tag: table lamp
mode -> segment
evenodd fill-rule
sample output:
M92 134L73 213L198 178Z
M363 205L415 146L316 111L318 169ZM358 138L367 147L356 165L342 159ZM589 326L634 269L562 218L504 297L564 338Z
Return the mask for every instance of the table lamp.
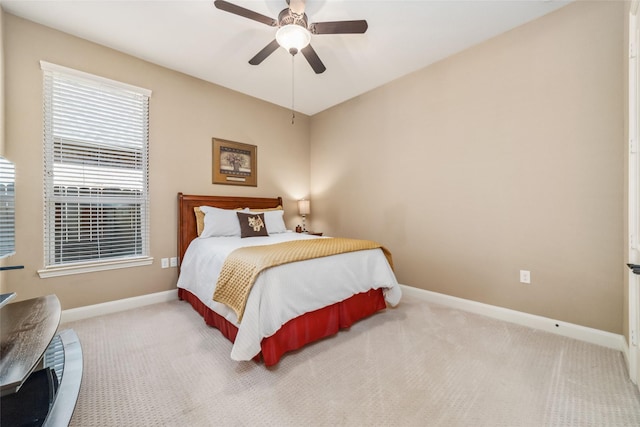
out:
M298 201L298 205L299 213L302 217L302 232L307 232L305 223L306 215L310 215L310 201L308 200L303 199Z

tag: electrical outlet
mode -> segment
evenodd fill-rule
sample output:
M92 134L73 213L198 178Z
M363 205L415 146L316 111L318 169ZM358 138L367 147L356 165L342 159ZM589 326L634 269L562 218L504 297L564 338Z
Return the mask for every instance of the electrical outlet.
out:
M161 261L161 268L163 268L164 269L169 267L169 259L167 258L162 258Z
M177 257L171 257L169 261L170 261L170 267L177 267Z
M530 271L526 270L520 270L520 281L521 283L530 284L531 282L531 276Z

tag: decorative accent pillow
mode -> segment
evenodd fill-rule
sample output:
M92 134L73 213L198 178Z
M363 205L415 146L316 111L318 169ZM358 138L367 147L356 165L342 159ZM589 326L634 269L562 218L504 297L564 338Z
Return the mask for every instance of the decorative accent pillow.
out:
M201 237L241 236L240 228L236 214L239 210L231 210L223 209L207 206L200 206L200 210L204 213L204 227L200 236Z
M194 207L194 211L196 219L197 232L197 236L201 235L204 229L204 219L205 215L200 208L201 207Z
M262 236L269 236L265 222L264 217L264 213L246 213L236 212L239 224L241 231L241 238L249 237Z
M258 213L262 212L264 215L265 225L269 233L269 234L282 233L287 232L286 226L284 222L283 217L284 211L280 209L275 210L261 212L260 210L250 210L250 213Z

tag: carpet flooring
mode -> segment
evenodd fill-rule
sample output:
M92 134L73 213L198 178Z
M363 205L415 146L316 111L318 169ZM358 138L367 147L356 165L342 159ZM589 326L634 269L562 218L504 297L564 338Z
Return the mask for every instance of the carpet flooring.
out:
M207 326L187 302L175 301L69 323L60 327L74 329L81 340L84 359L83 383L70 426L477 426L640 426L640 393L629 379L621 352L418 300L405 296L399 306L358 322L346 331L288 354L273 369L256 362L234 362L228 357L232 346L217 330Z

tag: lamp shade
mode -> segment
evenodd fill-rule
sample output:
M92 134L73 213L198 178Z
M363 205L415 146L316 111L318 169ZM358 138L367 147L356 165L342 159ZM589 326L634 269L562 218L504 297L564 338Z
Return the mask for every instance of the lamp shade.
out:
M299 200L298 203L299 214L304 216L310 214L310 200L306 200L302 199L304 200Z
M279 45L291 53L294 48L296 53L306 47L310 42L311 34L307 29L299 25L293 24L288 24L279 28L276 34L276 39Z

